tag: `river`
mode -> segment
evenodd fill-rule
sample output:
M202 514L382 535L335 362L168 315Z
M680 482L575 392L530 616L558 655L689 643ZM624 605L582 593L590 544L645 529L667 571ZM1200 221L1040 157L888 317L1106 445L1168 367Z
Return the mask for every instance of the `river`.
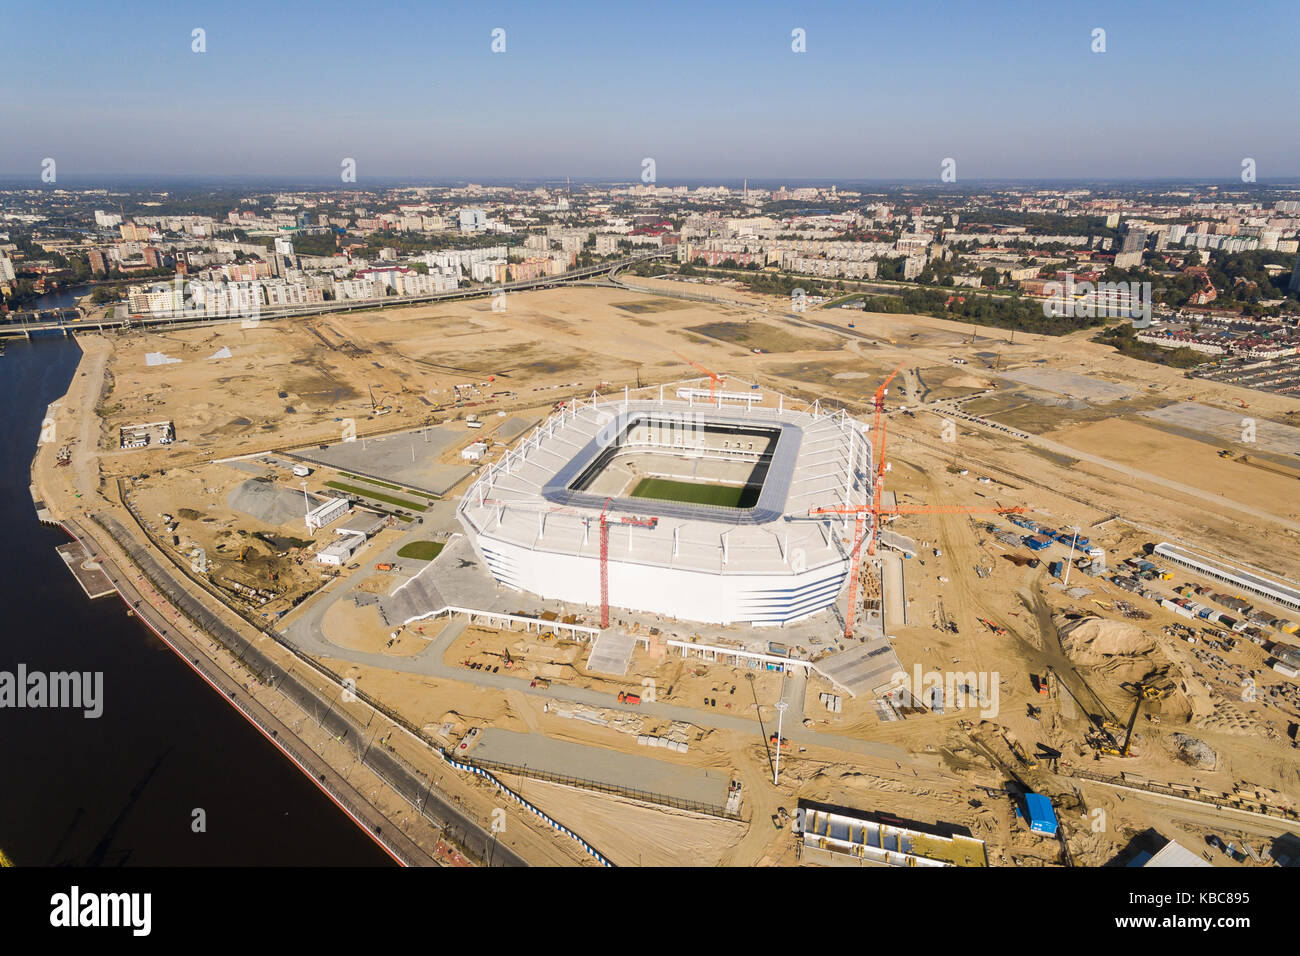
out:
M88 600L54 549L69 539L62 530L38 523L29 492L29 467L47 405L65 392L81 354L73 339L11 340L0 362L0 523L4 530L0 556L0 671L97 672L103 673L103 716L88 720L80 710L0 708L0 847L18 866L225 865L385 865L393 861L290 762L126 610L117 596ZM195 810L204 812L207 832L193 832Z

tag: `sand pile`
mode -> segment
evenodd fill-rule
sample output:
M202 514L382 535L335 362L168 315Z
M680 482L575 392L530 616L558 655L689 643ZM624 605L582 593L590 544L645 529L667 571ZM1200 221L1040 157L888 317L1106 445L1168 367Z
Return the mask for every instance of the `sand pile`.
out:
M1141 680L1165 663L1155 639L1133 623L1089 617L1070 625L1061 631L1061 647L1076 665L1088 667L1107 675L1117 682Z
M1151 654L1156 648L1156 640L1132 622L1108 620L1096 617L1088 617L1072 624L1061 632L1062 647L1075 663L1087 666L1097 666L1116 656L1131 657Z

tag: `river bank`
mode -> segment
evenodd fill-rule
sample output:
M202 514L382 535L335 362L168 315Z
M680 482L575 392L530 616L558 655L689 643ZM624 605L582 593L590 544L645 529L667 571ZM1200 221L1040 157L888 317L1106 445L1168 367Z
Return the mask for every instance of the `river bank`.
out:
M126 578L172 629L201 653L176 650L186 663L219 669L242 692L228 698L319 787L394 858L405 863L467 865L462 849L474 859L488 859L492 840L479 810L462 809L480 783L459 779L420 738L348 692L342 681L239 617L159 547L122 496L124 475L101 475L99 437L101 422L94 409L103 401L112 401L114 338L82 334L83 358L66 396L49 407L45 425L53 440L42 442L32 466L33 496L58 521L84 530L109 561L126 570ZM503 846L496 849L494 865L523 865L524 859ZM70 465L58 465L57 449L65 449ZM279 724L269 724L259 713L271 716Z
M391 859L267 741L219 700L199 677L112 597L90 601L55 550L69 535L37 521L25 454L3 455L0 509L8 534L0 558L0 603L7 625L0 646L0 669L102 674L104 713L95 720L65 709L1 711L0 760L12 771L0 793L0 848L18 865L391 865ZM60 338L10 343L0 367L0 438L13 450L36 446L49 416L48 402L70 407L83 390L83 352L73 340ZM37 458L52 455L71 434L55 425L54 443L42 443ZM49 498L61 510L80 493L71 484L63 494L51 487Z

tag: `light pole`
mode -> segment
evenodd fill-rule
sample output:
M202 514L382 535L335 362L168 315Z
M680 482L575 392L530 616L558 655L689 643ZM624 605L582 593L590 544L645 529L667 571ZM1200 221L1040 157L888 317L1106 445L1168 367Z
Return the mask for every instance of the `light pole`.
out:
M1068 586L1068 579L1073 560L1073 555L1075 550L1075 546L1080 528L1076 526L1072 537L1070 556L1066 566L1063 582L1063 586Z
M774 768L774 785L779 785L779 762L783 739L782 732L783 716L790 705L782 699L777 702L776 707L778 714L778 726L775 761Z

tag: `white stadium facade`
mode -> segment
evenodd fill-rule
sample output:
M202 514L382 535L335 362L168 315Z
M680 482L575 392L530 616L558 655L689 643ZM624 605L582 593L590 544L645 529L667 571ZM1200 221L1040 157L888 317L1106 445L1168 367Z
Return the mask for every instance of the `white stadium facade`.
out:
M812 508L865 505L871 493L872 450L862 425L841 411L793 410L780 395L765 399L757 390L711 393L699 387L675 387L644 398L592 398L565 406L481 474L458 505L458 516L476 550L500 584L559 602L597 607L601 604L600 517L604 510L608 524L608 593L610 606L705 623L778 625L806 617L836 603L850 565L853 517L809 515ZM684 485L722 486L735 496L727 505L631 496L651 478L679 489Z

